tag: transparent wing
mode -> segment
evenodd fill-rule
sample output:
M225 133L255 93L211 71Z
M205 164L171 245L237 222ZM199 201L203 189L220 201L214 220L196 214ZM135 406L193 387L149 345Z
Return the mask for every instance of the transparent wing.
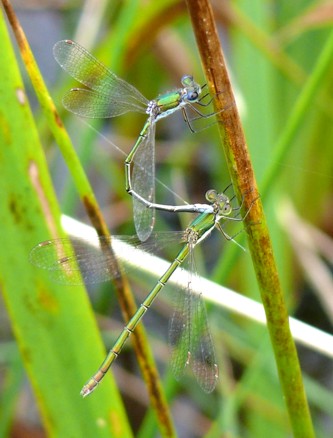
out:
M169 343L171 347L171 367L176 379L180 380L183 375L186 368L190 365L197 380L200 386L205 392L209 393L213 391L216 385L218 377L218 371L212 339L209 331L205 306L201 295L193 293L191 285L194 277L195 269L193 250L191 250L188 259L188 269L189 275L186 289L179 290L174 313L170 321L169 328Z
M132 179L132 184L133 190L146 200L153 203L155 202L155 125L153 122L149 128L146 136L139 146L134 159L134 163ZM138 236L141 241L144 241L148 239L153 229L155 220L155 210L147 207L133 196L133 214L136 231Z
M212 392L215 389L218 378L218 368L215 355L214 347L209 329L205 304L200 293L194 296L193 311L193 318L192 327L190 364L194 374L199 384L204 391L208 393Z
M32 264L41 269L47 270L53 281L63 284L75 285L85 283L92 284L107 281L118 276L119 272L110 248L110 238L106 236L97 237L87 240L79 238L63 238L45 241L38 244L31 250L29 259ZM118 236L112 238L112 248L117 258L124 260L129 260L131 253L135 252L134 257L137 259L141 251L151 253L170 244L170 241L179 242L183 233L165 233L153 233L152 238L147 242L140 242L136 236Z
M78 88L74 88L65 94L62 101L65 108L73 113L82 117L93 118L109 118L121 115L129 111L134 111L136 106L136 111L142 112L140 107L121 100L121 99L116 100L112 99L108 96L91 90Z
M181 380L186 368L189 363L189 358L191 342L191 332L190 334L191 326L191 295L189 287L187 283L187 288L177 289L177 295L174 306L174 312L169 322L169 344L171 351L171 358L170 363L173 374L176 380Z
M118 101L122 102L123 106L127 105L127 111L136 111L145 112L148 101L137 89L125 81L118 77L92 55L88 51L78 44L69 40L63 40L56 43L53 48L54 57L61 67L70 75L75 79L100 94L104 94L113 104L117 105Z
M106 246L110 248L110 239L106 237L100 238L93 242L75 238L71 239L64 238L46 241L40 243L33 248L30 254L30 262L37 267L47 270L54 281L64 284L71 284L94 283L106 281L113 277L119 275L115 262L110 253L101 249Z

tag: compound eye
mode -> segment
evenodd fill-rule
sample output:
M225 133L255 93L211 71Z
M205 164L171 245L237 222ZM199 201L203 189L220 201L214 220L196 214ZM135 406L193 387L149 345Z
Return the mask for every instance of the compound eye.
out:
M231 205L228 203L227 203L223 206L222 211L223 215L229 215L231 213L232 209Z
M188 92L187 95L187 100L190 101L196 101L198 98L199 97L198 92L192 91L193 92Z
M207 191L205 196L206 200L212 203L216 201L217 197L217 194L216 190L212 189Z
M193 76L189 75L184 75L181 80L181 82L184 87L188 87L193 85L194 81Z

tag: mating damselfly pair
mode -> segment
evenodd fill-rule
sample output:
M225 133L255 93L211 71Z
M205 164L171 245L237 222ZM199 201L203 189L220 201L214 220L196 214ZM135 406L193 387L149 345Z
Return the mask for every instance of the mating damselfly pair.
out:
M99 369L82 389L81 394L85 396L91 393L100 382L120 352L126 341L175 270L187 260L189 267L189 277L186 288L179 291L175 308L169 327L169 342L172 349L171 364L175 377L179 379L188 365L191 367L198 382L205 392L210 392L215 388L218 375L218 369L212 342L208 327L205 308L201 295L192 294L191 277L194 271L193 248L208 237L215 227L229 240L221 225L221 221L226 220L238 221L243 219L232 215L233 210L228 195L211 190L206 193L207 203L178 206L155 204L155 172L154 153L155 125L158 120L180 109L184 112L185 121L187 118L186 107L191 106L200 117L200 112L194 105L199 104L202 88L189 76L183 76L182 81L183 88L165 94L152 101L148 101L134 87L118 77L83 48L73 41L65 40L57 43L54 47L54 55L59 64L72 76L89 88L87 89L73 89L64 96L64 106L74 113L86 117L113 117L131 111L146 112L148 117L136 143L125 161L126 189L133 197L134 209L134 220L138 236L142 243L136 242L133 247L143 248L152 231L154 222L154 209L176 212L190 212L198 214L181 235L179 239L183 246L169 267L159 279L139 308L124 328ZM30 255L31 262L41 268L48 270L55 280L69 284L75 284L83 282L91 283L109 280L118 274L113 268L109 250L111 242L108 237L98 236L96 240L97 248L92 249L88 242L81 239L59 239L42 242L33 249ZM134 168L131 176L131 167L134 162Z

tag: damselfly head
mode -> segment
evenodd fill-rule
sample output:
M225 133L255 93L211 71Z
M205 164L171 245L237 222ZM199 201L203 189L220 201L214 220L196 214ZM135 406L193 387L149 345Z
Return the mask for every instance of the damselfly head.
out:
M184 88L183 91L183 98L187 100L185 101L192 102L196 102L198 99L201 93L201 86L197 83L194 81L193 76L189 75L184 75L181 80L181 82Z
M231 206L229 197L224 194L223 192L219 194L216 190L212 189L206 192L206 200L210 202L215 206L217 214L225 216L230 214L232 211L232 206Z

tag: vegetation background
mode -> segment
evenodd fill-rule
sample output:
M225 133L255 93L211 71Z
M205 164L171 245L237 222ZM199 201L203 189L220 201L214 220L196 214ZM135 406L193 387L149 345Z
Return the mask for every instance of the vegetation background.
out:
M158 436L158 427L129 342L112 369L115 381L109 375L93 396L83 400L78 396L81 386L100 363L104 350L112 345L123 324L112 284L90 289L88 297L83 288L56 286L28 264L29 250L38 242L49 238L48 229L33 187L44 186L55 227L60 226L60 212L88 222L77 191L58 148L46 117L41 110L23 66L14 39L15 57L7 34L9 26L0 14L2 74L0 81L1 135L1 201L2 243L0 261L0 287L3 294L0 329L0 436ZM264 193L263 201L290 315L332 334L333 308L332 289L332 116L332 67L316 81L316 92L310 106L297 106L307 81L311 79L332 34L333 8L330 2L240 1L212 1L223 47L226 54L260 191ZM110 229L116 234L134 234L131 200L124 191L123 155L114 148L113 143L128 153L142 127L145 117L129 114L113 120L83 121L62 109L61 96L76 83L62 72L52 57L52 46L57 40L71 38L90 50L113 71L134 85L149 99L177 86L183 74L190 73L201 83L205 83L185 2L173 1L132 1L68 2L14 4L38 65L90 181ZM171 311L168 300L161 297L145 317L149 340L166 392L177 436L184 437L284 437L290 435L290 427L268 336L264 326L212 304L208 305L209 320L220 368L218 389L211 395L203 394L190 375L179 383L174 381L168 370L167 321ZM198 133L191 134L178 113L158 124L156 144L157 177L190 203L204 202L204 193L211 188L222 190L230 183L216 127L205 120L198 121ZM237 249L237 255L230 255L234 245L215 233L196 253L199 273L259 302L260 298L249 254ZM300 345L298 349L313 421L318 438L333 435L332 358ZM186 215L158 215L156 230L182 230L191 219ZM139 303L157 279L140 274L130 277ZM158 187L157 198L159 203L174 203L174 198L162 187ZM21 81L16 62L20 69L32 114L19 92ZM169 248L164 255L170 259L175 256L177 248ZM234 226L226 229L231 236L240 230ZM246 246L245 235L236 238ZM275 176L266 187L268 174Z

